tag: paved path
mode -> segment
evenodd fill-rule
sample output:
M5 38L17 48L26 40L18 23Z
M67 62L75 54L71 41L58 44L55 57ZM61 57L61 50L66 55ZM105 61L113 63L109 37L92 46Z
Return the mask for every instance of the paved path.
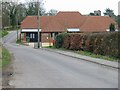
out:
M15 40L16 33L14 32L12 32L4 40L4 46L6 46L14 56L13 67L14 67L14 71L13 78L10 82L10 85L14 86L16 88L117 88L118 86L118 70L116 69L109 68L93 63L78 59L63 55L53 52L48 51L43 49L35 49L31 47L28 46L18 45L13 42L14 38Z

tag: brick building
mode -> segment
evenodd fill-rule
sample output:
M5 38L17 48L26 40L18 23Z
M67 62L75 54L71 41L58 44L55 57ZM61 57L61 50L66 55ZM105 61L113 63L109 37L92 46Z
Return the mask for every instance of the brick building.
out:
M88 32L105 32L109 31L109 27L112 22L115 26L117 31L117 24L112 18L105 16L85 16L78 12L58 12L58 14L54 16L40 16L40 39L42 43L42 46L48 46L50 42L52 46L52 44L54 40L56 35L63 32L75 32L79 33ZM37 42L38 38L38 17L36 16L27 16L21 23L21 38L23 42L27 42L27 38L29 38L29 42L32 43L33 43Z

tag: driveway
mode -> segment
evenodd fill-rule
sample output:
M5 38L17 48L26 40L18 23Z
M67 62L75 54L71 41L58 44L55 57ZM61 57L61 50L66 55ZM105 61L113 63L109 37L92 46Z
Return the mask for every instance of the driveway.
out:
M3 39L4 42L4 46L10 50L14 57L13 64L14 74L13 72L12 80L8 83L11 85L15 87L16 88L118 88L118 70L116 69L109 68L93 63L78 59L63 55L53 52L47 51L43 49L35 49L31 47L27 46L19 45L15 43L16 36L16 32L11 32L7 37Z

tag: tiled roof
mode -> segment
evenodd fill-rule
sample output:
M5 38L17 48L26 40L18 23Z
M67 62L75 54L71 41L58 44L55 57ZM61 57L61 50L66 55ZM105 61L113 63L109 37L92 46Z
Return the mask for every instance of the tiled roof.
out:
M36 16L27 16L21 23L21 28L30 28L28 29L33 28L31 29L36 28L38 27L38 17ZM48 24L53 17L54 16L43 16L41 17L40 18L40 27L43 28L47 25L45 24Z
M80 27L83 23L85 19L79 12L59 12L56 16L58 22L66 28L80 28Z
M64 32L64 28L65 30L64 26L59 23L55 17L53 18L52 18L50 22L43 28L43 32Z
M102 32L107 30L105 29L108 29L110 24L112 23L116 24L116 23L112 18L105 16L84 16L82 15L78 12L60 12L55 16L41 16L40 19L40 27L42 30L42 32L64 32L66 28L80 28L80 31L83 32ZM21 29L23 28L27 29L27 28L31 29L29 28L37 28L38 26L37 16L28 16L22 21L21 25Z
M111 18L107 16L86 16L86 19L84 23L81 27L81 32L102 32L106 30L107 28L108 30L111 23L116 24L116 22Z

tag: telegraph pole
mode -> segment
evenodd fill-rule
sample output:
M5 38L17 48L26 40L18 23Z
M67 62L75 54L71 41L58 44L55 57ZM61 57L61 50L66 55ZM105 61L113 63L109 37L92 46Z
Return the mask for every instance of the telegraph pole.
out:
M41 48L40 43L40 18L39 5L39 0L38 1L38 48Z
M16 23L17 35L17 42L19 38L18 37L18 18L16 13ZM18 4L18 0L16 2L16 4L15 9L18 10L17 6Z

